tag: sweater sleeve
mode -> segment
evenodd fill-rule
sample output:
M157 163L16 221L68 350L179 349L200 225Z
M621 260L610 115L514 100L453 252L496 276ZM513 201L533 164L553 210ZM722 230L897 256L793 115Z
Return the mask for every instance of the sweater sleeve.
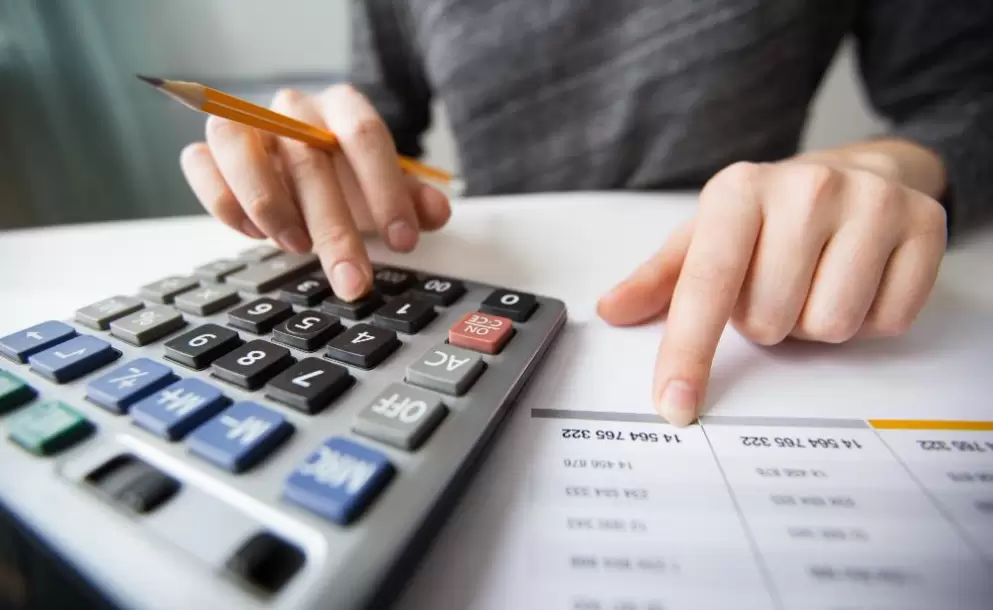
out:
M864 4L855 29L860 68L869 100L876 110L892 123L889 135L918 143L936 152L943 161L947 178L947 191L941 199L948 213L948 231L952 238L993 220L993 2L945 0L872 0Z
M431 91L424 74L403 0L353 0L349 8L352 28L349 73L348 77L351 84L368 98L383 118L392 133L399 153L410 157L419 157L422 153L421 137L430 125L431 111Z

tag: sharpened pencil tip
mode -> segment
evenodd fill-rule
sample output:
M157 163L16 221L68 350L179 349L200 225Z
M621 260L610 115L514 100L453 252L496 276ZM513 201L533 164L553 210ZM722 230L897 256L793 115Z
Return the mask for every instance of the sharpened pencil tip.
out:
M161 87L165 82L162 78L151 77L137 74L135 76L141 80L155 87Z

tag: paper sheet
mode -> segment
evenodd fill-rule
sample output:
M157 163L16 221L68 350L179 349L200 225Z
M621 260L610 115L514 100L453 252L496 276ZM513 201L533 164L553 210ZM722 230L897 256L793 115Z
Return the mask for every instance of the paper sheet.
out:
M507 429L404 599L404 608L521 608L582 610L771 609L988 609L993 607L993 321L988 316L939 298L910 334L898 340L838 346L783 345L776 349L756 348L729 331L722 343L709 398L710 409L699 425L677 430L654 417L648 398L659 327L617 330L592 319L572 321L526 394Z

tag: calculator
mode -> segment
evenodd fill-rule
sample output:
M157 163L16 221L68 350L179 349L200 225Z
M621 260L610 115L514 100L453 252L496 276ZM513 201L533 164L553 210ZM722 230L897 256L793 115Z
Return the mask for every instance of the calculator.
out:
M76 591L99 607L151 609L200 608L342 609L381 608L395 600L473 475L519 395L550 349L567 316L564 303L553 298L402 267L374 265L374 290L355 302L337 299L314 254L291 254L263 245L86 305L64 320L49 320L0 336L0 514L61 577L43 593Z

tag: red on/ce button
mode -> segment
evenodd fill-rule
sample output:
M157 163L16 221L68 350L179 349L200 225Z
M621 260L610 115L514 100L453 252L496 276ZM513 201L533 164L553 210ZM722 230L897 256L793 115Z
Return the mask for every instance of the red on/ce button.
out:
M449 331L449 344L489 354L494 354L500 351L510 338L513 331L512 321L505 317L475 312L471 312L454 324Z

